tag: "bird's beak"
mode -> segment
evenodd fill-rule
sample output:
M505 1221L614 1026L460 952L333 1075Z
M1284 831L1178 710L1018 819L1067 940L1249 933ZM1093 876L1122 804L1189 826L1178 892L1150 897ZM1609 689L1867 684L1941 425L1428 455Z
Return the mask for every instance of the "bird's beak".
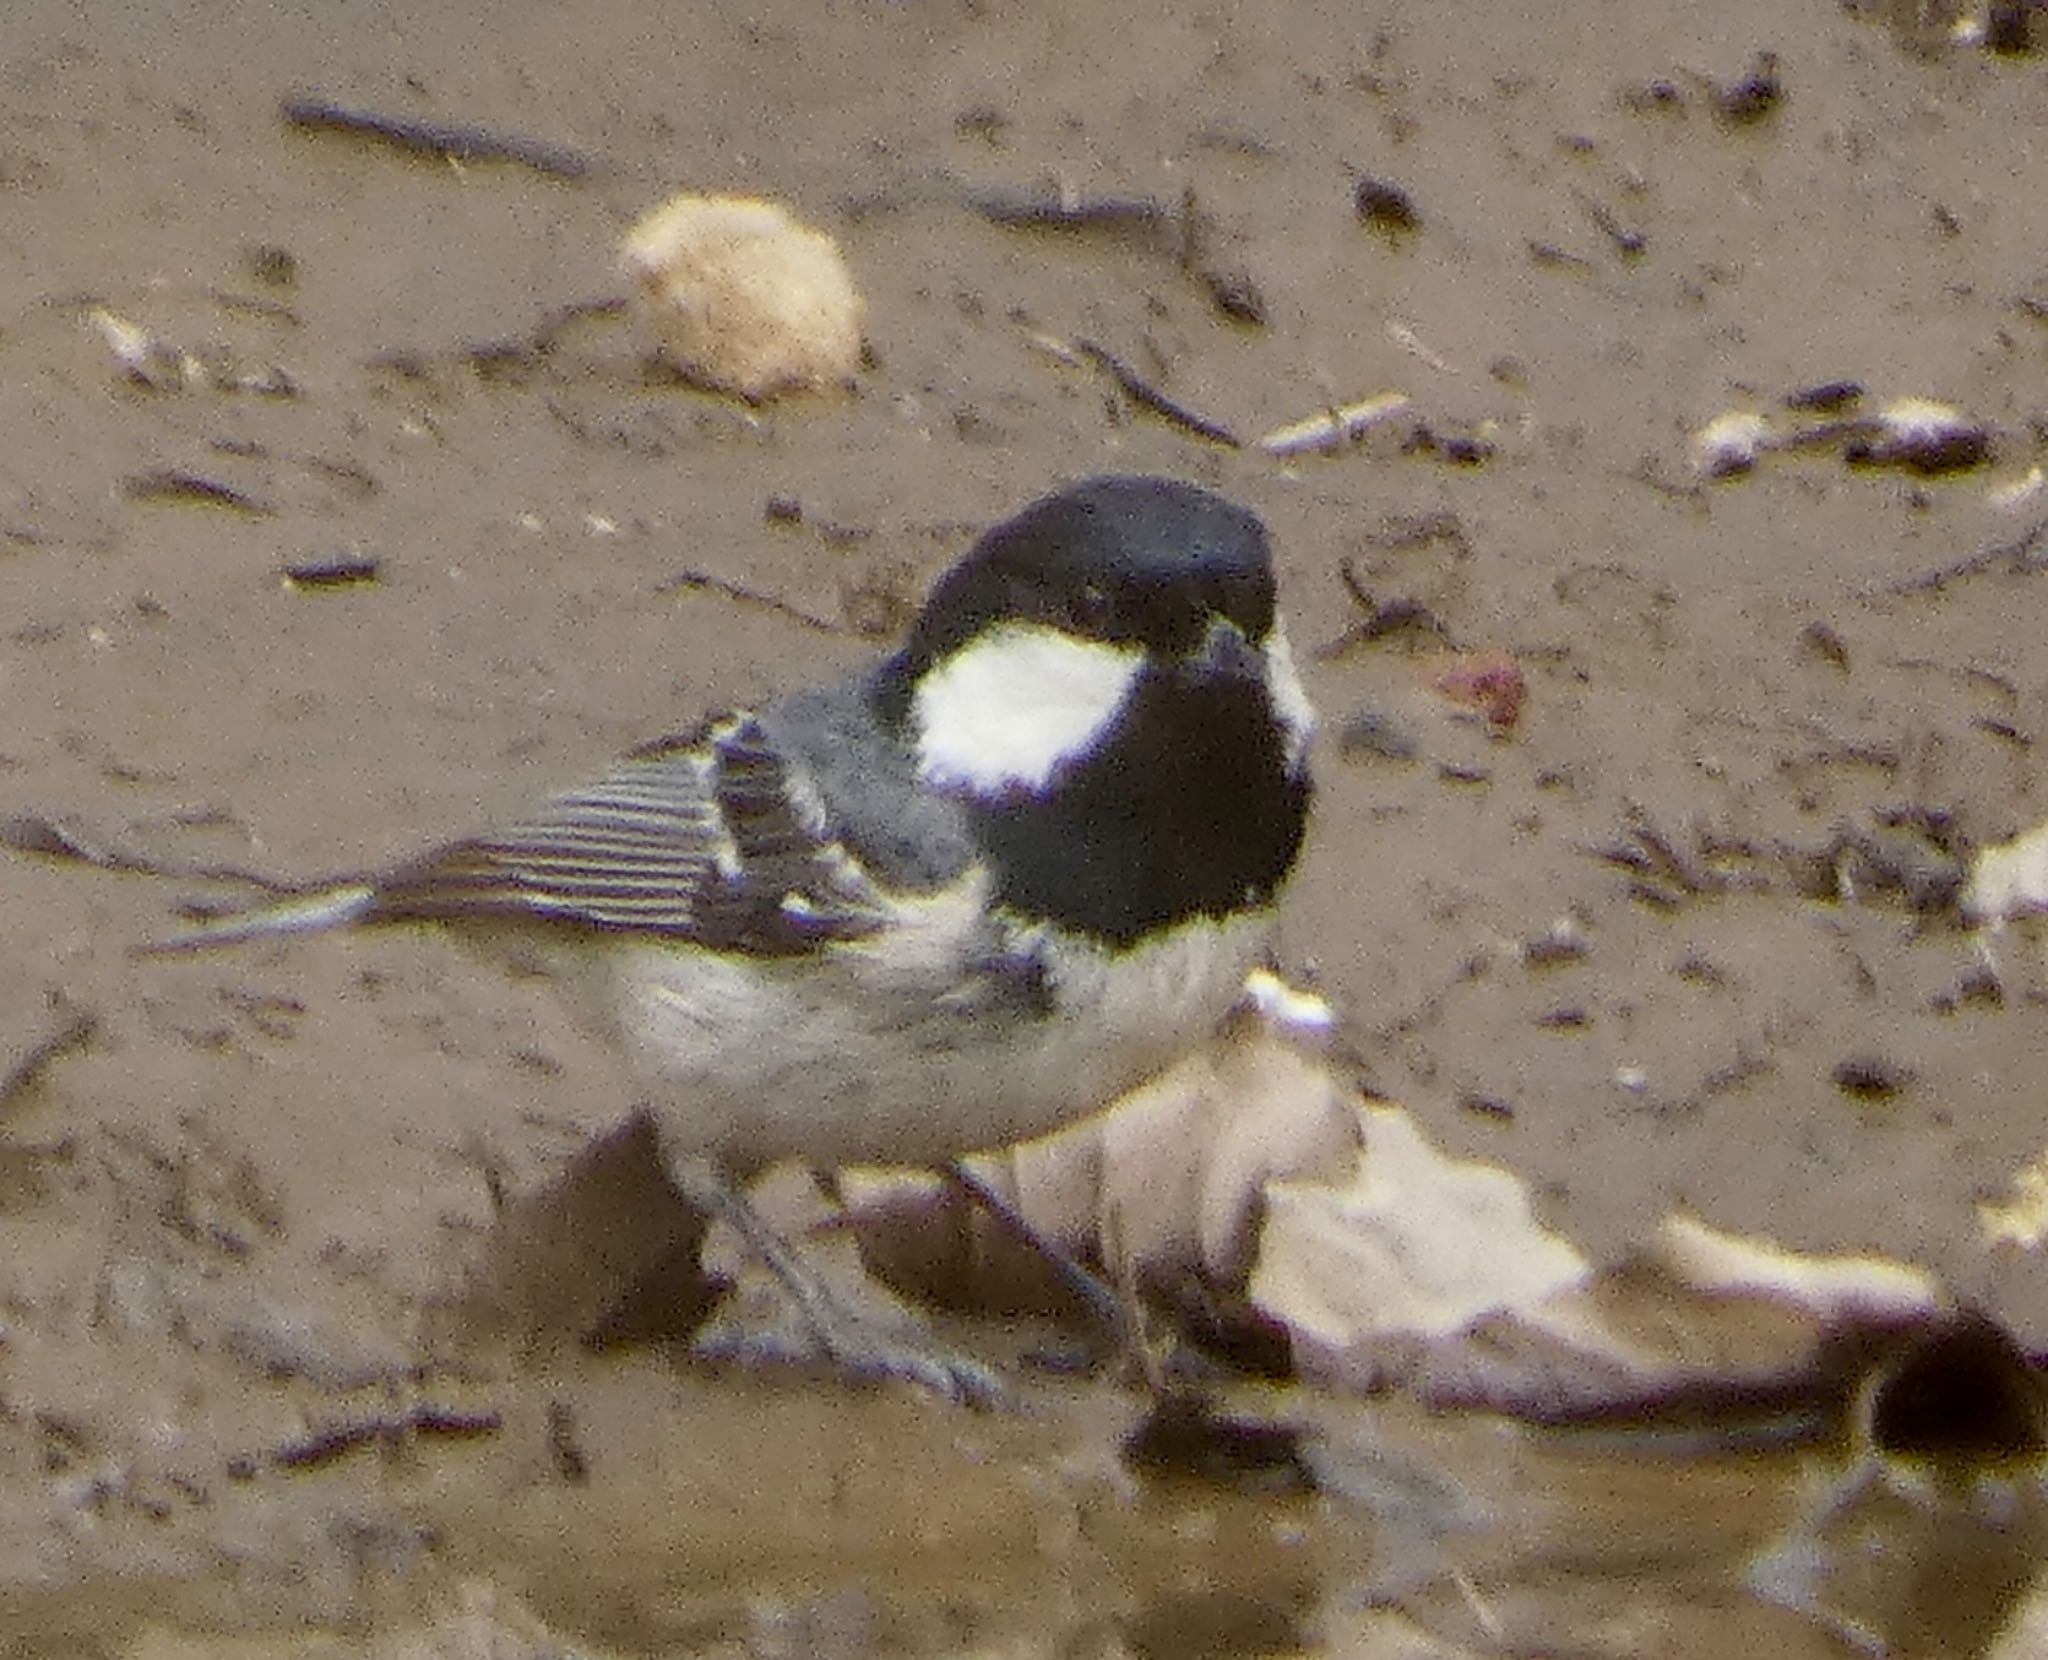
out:
M1255 687L1261 690L1282 737L1289 774L1297 773L1303 767L1315 725L1315 715L1296 670L1284 630L1277 622L1264 644L1253 644L1235 623L1221 616L1213 620L1200 649L1180 661L1177 671L1190 682L1217 687Z
M1220 617L1212 621L1200 652L1191 661L1200 673L1221 678L1254 681L1262 679L1265 673L1265 655L1247 640L1235 623Z

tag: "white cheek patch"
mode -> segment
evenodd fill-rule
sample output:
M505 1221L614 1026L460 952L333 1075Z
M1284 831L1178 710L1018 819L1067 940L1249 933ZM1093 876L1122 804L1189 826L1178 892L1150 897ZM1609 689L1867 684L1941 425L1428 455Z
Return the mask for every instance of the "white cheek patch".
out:
M1013 625L994 628L924 674L913 702L921 778L934 787L993 797L1018 790L1043 791L1063 763L1088 751L1115 719L1142 671L1143 659L1139 648L1085 640L1041 625Z
M1265 648L1267 689L1276 715L1285 730L1287 760L1290 771L1299 770L1315 727L1315 713L1298 674L1284 628L1276 621Z

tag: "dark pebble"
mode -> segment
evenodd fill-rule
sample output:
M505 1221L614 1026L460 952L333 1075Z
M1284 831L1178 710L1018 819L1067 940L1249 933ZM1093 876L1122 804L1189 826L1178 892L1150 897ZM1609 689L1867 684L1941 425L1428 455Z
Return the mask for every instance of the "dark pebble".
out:
M1354 197L1357 216L1362 223L1389 233L1410 233L1420 228L1420 214L1407 190L1387 180L1368 176L1359 180Z
M1905 1089L1910 1079L1906 1069L1882 1056L1867 1054L1850 1056L1837 1063L1830 1077L1838 1089L1860 1100L1875 1101L1890 1099Z

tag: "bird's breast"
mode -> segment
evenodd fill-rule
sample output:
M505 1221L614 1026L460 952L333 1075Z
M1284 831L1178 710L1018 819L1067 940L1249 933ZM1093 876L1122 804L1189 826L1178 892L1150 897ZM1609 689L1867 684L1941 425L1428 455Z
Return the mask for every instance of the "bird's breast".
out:
M1010 997L1000 987L913 991L877 970L870 946L795 965L644 944L616 957L611 1016L614 1032L653 1103L671 1157L711 1157L740 1172L789 1158L826 1168L855 1163L937 1164L969 1152L1037 1137L1100 1109L1210 1036L1241 997L1245 976L1267 953L1272 914L1261 910L1197 921L1125 950L1077 940L1039 942L1035 995Z

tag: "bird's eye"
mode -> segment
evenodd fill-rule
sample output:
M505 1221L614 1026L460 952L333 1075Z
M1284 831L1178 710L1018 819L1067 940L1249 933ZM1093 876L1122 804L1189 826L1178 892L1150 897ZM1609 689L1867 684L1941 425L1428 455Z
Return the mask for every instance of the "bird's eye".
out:
M1109 620L1113 611L1113 601L1108 589L1100 583L1083 584L1075 597L1074 606L1074 620L1084 626L1098 626Z

